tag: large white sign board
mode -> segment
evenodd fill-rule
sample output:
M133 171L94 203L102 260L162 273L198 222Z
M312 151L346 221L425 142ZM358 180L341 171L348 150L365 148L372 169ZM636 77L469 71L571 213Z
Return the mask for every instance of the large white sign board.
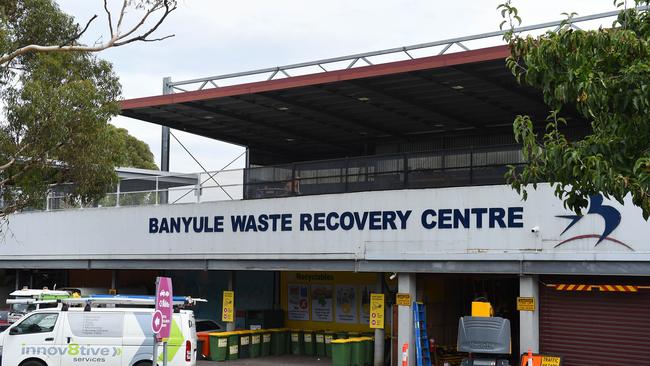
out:
M641 211L627 200L625 206L595 196L583 217L576 217L554 197L549 185L540 185L537 191L531 190L525 202L507 186L497 186L389 191L213 203L93 209L11 215L9 223L11 232L5 236L6 243L0 246L0 254L9 259L189 259L389 259L393 260L462 259L590 260L650 260L650 225L642 218Z

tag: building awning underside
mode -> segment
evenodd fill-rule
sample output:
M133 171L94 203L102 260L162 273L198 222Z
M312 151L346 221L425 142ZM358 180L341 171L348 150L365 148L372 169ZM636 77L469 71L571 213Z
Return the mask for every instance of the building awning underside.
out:
M414 142L440 135L479 135L510 131L516 114L528 114L536 121L544 121L549 110L538 91L518 85L504 62L510 50L502 46L427 58L360 67L345 70L175 94L129 100L122 102L122 115L129 117L248 147L258 153L265 153L292 161L324 159L367 154L377 144Z

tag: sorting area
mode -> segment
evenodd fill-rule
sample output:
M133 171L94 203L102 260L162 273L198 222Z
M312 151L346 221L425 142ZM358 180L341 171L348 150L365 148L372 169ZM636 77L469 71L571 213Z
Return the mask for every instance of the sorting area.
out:
M232 362L240 360L266 359L270 365L279 356L289 355L294 356L300 356L296 364L312 364L309 360L322 362L336 366L368 366L373 364L374 342L372 335L368 333L317 331L281 328L271 329L249 330L226 332L199 333L199 348L202 354L207 360L219 362ZM240 365L249 363L235 362Z

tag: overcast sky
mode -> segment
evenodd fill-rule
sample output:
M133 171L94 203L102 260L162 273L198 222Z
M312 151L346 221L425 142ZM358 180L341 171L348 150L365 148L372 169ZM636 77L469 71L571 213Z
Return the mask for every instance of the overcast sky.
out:
M501 0L476 0L454 1L426 0L254 0L223 1L219 0L180 0L179 7L159 30L158 35L175 34L173 38L161 42L137 43L101 53L101 57L112 62L123 86L123 96L127 99L161 94L163 76L170 76L175 81L283 65L369 51L398 47L497 30L501 19L496 9ZM611 0L514 0L526 26L561 19L561 13L574 11L584 15L614 10ZM242 148L174 130L175 134L209 170L218 170L241 153ZM101 0L57 0L62 9L84 23L94 14L101 16L86 35L85 41L94 42L106 28ZM159 165L160 147L160 126L122 117L113 120L116 126L127 128L131 134L148 143ZM197 172L202 169L172 140L171 170L178 172ZM109 4L116 6L123 1L109 0ZM244 165L241 158L236 167Z

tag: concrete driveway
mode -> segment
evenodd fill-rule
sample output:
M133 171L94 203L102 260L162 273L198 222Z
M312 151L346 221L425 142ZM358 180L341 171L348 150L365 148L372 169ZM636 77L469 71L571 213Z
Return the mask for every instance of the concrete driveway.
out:
M217 366L215 365L232 366L285 366L289 365L294 366L311 366L318 365L322 366L331 365L331 358L323 358L319 359L315 357L299 356L291 355L285 355L281 356L272 356L260 358L235 360L222 362L204 361L199 361L197 366Z

